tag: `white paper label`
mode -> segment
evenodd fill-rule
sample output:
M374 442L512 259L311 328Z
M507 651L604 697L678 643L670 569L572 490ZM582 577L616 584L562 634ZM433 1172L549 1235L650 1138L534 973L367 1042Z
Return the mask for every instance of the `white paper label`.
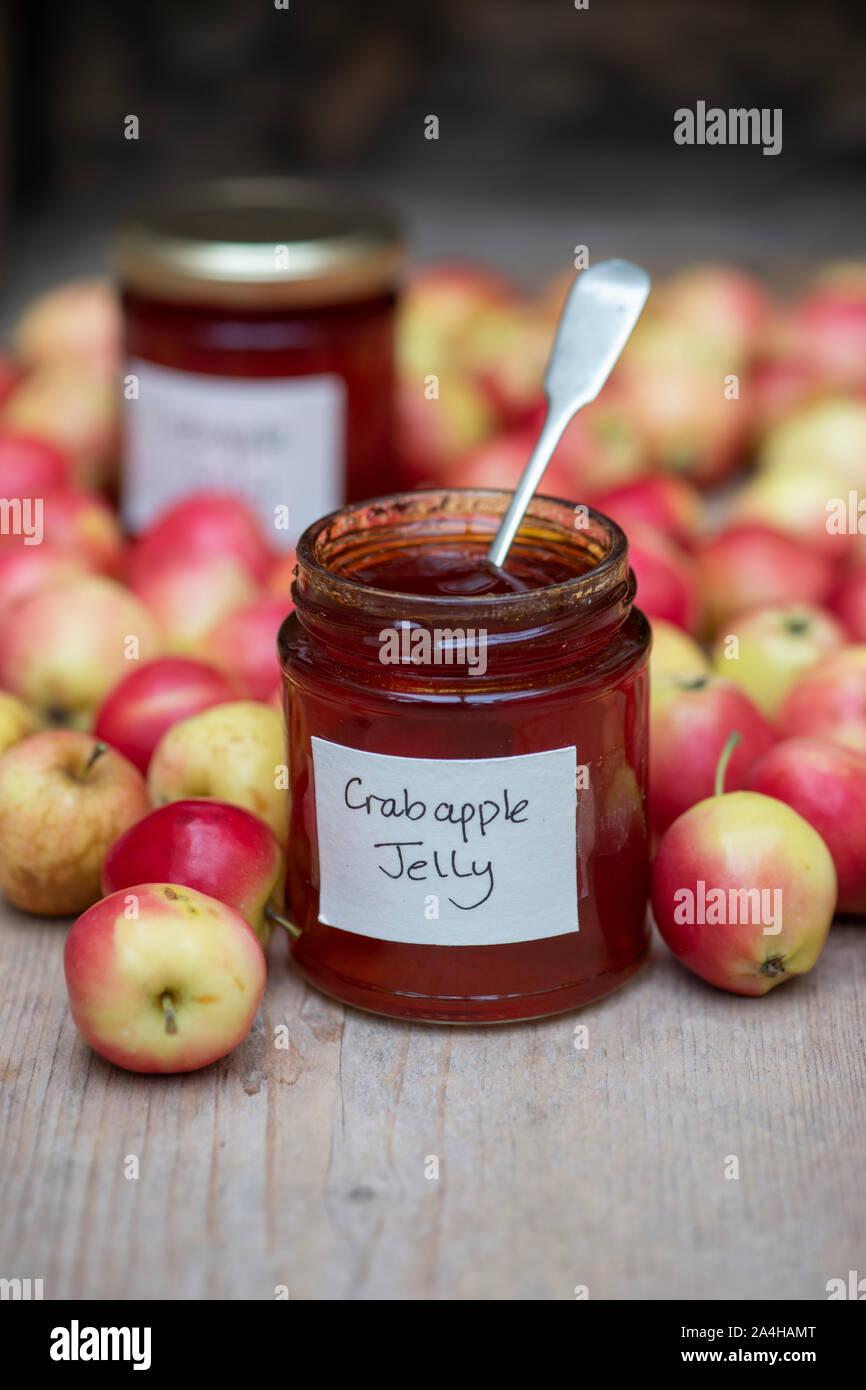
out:
M196 489L232 490L248 497L260 511L268 535L276 546L290 546L310 523L343 502L345 451L345 382L334 374L262 380L195 374L132 358L124 370L138 379L138 397L125 402L124 520L133 533L141 530L174 500ZM288 507L288 527L275 527L276 508Z
M375 754L312 738L320 876L320 921L327 925L388 941L433 945L472 946L530 941L577 931L576 754L575 747L510 757L472 760L407 758Z

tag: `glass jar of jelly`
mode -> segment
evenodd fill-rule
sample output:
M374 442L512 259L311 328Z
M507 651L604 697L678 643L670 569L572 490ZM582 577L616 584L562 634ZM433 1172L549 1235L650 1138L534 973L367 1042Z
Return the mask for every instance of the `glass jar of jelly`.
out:
M280 629L279 648L284 680L292 805L287 853L287 911L298 933L290 948L296 965L313 985L351 1005L405 1019L476 1023L534 1018L573 1008L608 993L637 970L647 951L648 838L645 801L649 625L633 603L635 588L624 534L613 522L589 509L535 497L502 571L490 569L484 555L511 496L494 490L410 492L343 509L312 525L299 541L294 611Z
M137 533L179 495L201 489L247 493L277 542L289 546L312 520L344 502L397 486L393 440L393 336L397 279L404 253L398 229L388 212L323 187L299 181L270 178L230 180L202 185L149 207L120 227L113 243L113 260L121 282L125 318L124 443L120 485L121 511L129 529Z

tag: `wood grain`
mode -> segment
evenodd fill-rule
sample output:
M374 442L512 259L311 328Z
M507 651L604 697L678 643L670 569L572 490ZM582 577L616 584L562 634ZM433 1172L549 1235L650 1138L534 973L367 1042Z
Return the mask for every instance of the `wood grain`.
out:
M759 1000L737 999L705 987L680 969L659 943L644 974L618 994L579 1013L538 1023L486 1029L407 1026L351 1012L305 987L285 966L282 942L272 945L270 982L258 1025L236 1054L203 1072L176 1078L131 1077L102 1061L78 1038L68 1016L62 974L63 923L41 922L4 909L0 915L0 1078L0 1275L44 1278L45 1297L271 1299L282 1284L294 1299L570 1300L579 1284L594 1298L822 1299L827 1279L866 1269L862 1168L866 1137L864 1022L866 998L866 927L837 925L816 972ZM128 1155L139 1157L138 1180L123 1175ZM588 1047L575 1048L575 1025L588 1027ZM289 1047L274 1047L275 1028L285 1023ZM739 1160L739 1180L724 1177L730 1155ZM431 1156L439 1159L439 1179L425 1177Z

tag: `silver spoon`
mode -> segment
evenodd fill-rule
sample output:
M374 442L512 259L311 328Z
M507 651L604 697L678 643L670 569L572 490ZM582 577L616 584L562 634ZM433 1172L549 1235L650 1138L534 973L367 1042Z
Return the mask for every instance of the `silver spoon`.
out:
M487 562L500 569L564 429L576 412L597 397L633 330L649 294L650 277L642 267L621 259L608 259L581 272L570 291L561 316L544 380L547 409L545 420L531 456L487 554Z

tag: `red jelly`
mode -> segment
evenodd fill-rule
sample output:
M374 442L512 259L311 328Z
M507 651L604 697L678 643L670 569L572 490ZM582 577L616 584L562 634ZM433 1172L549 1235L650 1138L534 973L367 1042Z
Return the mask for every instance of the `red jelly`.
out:
M636 608L625 535L607 517L536 497L502 571L489 568L484 554L510 498L505 493L457 491L405 494L342 510L309 528L299 543L295 607L279 635L285 681L292 807L288 848L287 911L300 933L291 946L294 962L314 985L349 1004L398 1017L445 1022L491 1022L536 1017L576 1007L617 987L639 967L647 949L648 840L645 807L648 623Z
M122 283L126 330L125 423L120 492L124 519L132 532L144 528L170 501L192 490L209 489L248 493L277 541L290 545L314 518L345 502L396 485L393 439L393 330L401 243L393 220L379 209L313 185L282 179L242 179L198 186L146 210L119 229L113 255Z

